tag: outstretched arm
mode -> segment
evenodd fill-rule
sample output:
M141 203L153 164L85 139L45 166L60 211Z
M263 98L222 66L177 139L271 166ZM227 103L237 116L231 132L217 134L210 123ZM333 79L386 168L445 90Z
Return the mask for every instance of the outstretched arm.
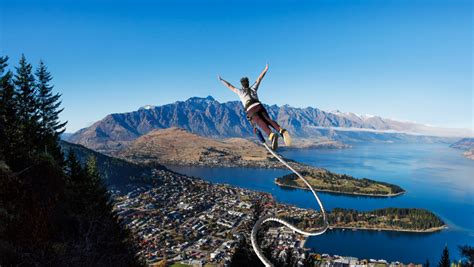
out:
M235 93L239 92L238 91L238 89L236 88L231 84L223 79L218 75L218 79L227 87Z
M268 67L268 63L267 63L265 68L260 75L256 81L254 88L254 90L257 90L259 86L260 83L264 77L267 71L269 66Z

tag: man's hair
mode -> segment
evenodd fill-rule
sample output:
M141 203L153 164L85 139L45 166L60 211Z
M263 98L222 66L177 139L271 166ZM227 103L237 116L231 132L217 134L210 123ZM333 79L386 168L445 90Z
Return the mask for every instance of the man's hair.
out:
M242 86L245 88L249 88L249 79L246 77L242 77L240 81Z

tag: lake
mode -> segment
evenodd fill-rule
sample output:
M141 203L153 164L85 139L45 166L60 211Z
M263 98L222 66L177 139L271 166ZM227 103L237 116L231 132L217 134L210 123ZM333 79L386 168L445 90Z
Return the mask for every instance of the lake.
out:
M474 161L464 158L460 150L450 148L445 144L404 144L382 143L358 143L347 149L319 149L287 150L281 152L284 156L313 166L325 168L333 172L349 174L358 178L364 177L396 184L408 191L403 195L391 198L379 198L323 193L319 193L326 209L337 207L367 210L388 207L403 207L424 208L432 211L441 217L448 225L448 229L434 233L411 233L367 231L332 230L321 236L310 238L305 246L320 253L324 253L370 259L384 259L388 261L400 261L404 263L423 263L428 259L432 265L438 263L443 247L447 244L452 259L459 259L458 245L468 244L474 247ZM281 188L274 184L274 178L289 173L285 170L252 169L244 168L217 168L170 166L173 170L190 175L197 176L215 183L223 183L270 193L279 201L305 208L317 208L317 204L309 191Z

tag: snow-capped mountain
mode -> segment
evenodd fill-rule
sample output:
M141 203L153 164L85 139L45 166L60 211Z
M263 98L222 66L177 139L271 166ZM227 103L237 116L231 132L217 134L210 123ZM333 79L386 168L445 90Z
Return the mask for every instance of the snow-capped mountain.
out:
M160 106L154 106L148 105L136 111L108 115L103 119L86 128L80 130L72 135L68 140L98 150L117 150L139 137L153 130L174 127L182 128L190 132L209 137L249 137L253 135L251 127L247 120L241 103L237 101L221 103L210 97L205 98L193 97L186 100ZM449 137L466 137L472 135L471 131L459 129L436 128L412 122L403 122L371 115L359 115L354 113L328 112L313 107L297 108L287 105L281 106L266 106L269 114L294 135L300 137L327 137L331 139L345 142L352 141L407 141L420 140L426 136Z

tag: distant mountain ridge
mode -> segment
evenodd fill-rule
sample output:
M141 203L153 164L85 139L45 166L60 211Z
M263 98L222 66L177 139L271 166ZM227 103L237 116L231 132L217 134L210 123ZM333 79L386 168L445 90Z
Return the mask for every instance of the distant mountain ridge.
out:
M205 98L193 97L186 100L160 106L147 106L136 111L123 113L111 114L89 127L79 130L67 139L71 142L81 144L89 148L101 151L115 151L121 149L137 138L155 129L178 127L193 133L208 137L226 138L231 137L252 137L252 129L246 118L242 105L239 101L233 101L221 103L209 96ZM410 122L401 122L374 116L358 116L352 113L328 112L313 107L297 108L287 105L281 106L274 105L266 107L270 116L276 119L281 126L289 130L293 135L301 137L328 137L333 140L346 141L371 141L376 140L387 141L413 139L422 138L402 133L406 131L420 135L434 135L441 129ZM462 137L464 133L456 133ZM386 131L383 135L379 131Z
M474 138L464 138L454 143L449 147L451 147L463 150L469 150L474 149Z
M450 145L450 147L462 150L464 151L463 155L467 158L474 160L474 138L464 138Z

